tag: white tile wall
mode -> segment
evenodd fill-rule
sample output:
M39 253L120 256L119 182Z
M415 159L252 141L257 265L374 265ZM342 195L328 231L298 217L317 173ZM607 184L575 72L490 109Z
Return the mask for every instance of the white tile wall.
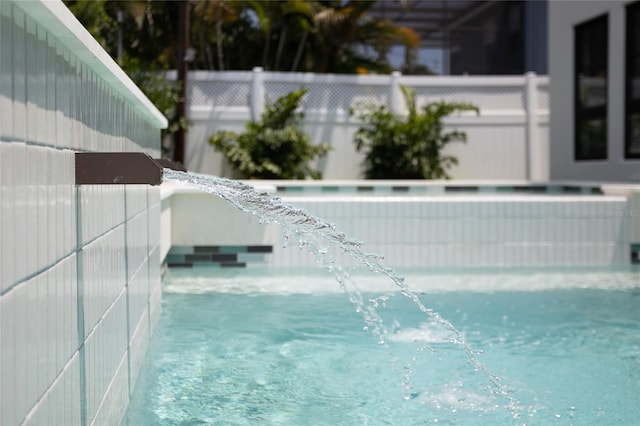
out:
M71 255L54 266L13 288L0 298L2 305L2 369L3 395L20 395L11 405L8 398L2 398L5 421L1 424L12 424L24 418L29 410L44 394L61 372L78 347L76 306L75 257Z
M284 199L334 224L348 235L365 243L364 250L384 255L386 265L399 267L424 266L452 267L461 266L486 266L601 265L624 264L629 263L630 217L612 215L611 212L626 211L632 208L629 200L618 196L501 196L465 197L460 195L448 197L342 197L329 198L296 196ZM296 248L297 242L290 241L287 248L283 248L278 238L272 240L274 247L273 264L279 266L309 266L317 264L315 258ZM183 222L178 214L182 211L173 209L174 223ZM210 239L207 244L221 244L218 239ZM358 264L346 258L347 265ZM237 238L242 242L245 237L241 235ZM225 219L219 223L230 223Z
M89 219L82 222L82 243L87 243L108 231L112 228L124 222L125 216L125 187L114 185L84 185L79 187L82 216Z
M104 315L98 324L87 338L85 344L86 394L86 410L88 424L94 418L100 405L102 404L109 386L120 364L122 357L126 356L127 346L127 335L123 335L121 331L127 329L126 304L126 293L123 288L116 301Z
M147 207L147 185L128 185L124 187L126 190L126 215L127 219L131 219L138 214L146 211Z
M129 357L138 369L151 331L149 311L157 318L160 309L159 226L159 191L140 186L129 188L122 186L75 186L74 154L78 150L123 151L142 150L158 156L161 120L137 94L127 95L122 90L135 90L129 81L118 82L121 76L90 37L71 33L66 25L74 19L62 3L0 1L0 193L0 393L0 424L117 424L125 411L129 393ZM148 194L153 193L154 210L148 210ZM129 261L131 266L130 282L126 273ZM134 244L130 249L125 245L128 237Z
M14 263L14 234L15 224L13 211L14 209L14 194L12 166L13 157L11 143L0 143L0 218L2 218L0 225L0 243L2 255L0 258L0 294L11 286L15 281L16 274Z
M160 316L162 308L161 300L162 294L161 280L160 261L161 263L159 244L150 254L149 287L149 326L150 330L154 330Z
M160 207L161 211L160 218L160 226L162 230L166 230L166 232L162 232L161 237L161 243L160 254L162 259L164 259L170 250L172 245L172 220L171 197L167 196L166 198L163 198Z
M125 232L124 225L120 225L82 248L83 277L81 285L84 309L84 329L85 337L89 335L107 310L115 301L126 285L126 263L124 246L125 242Z
M317 215L352 237L365 243L364 250L385 256L385 264L398 267L425 266L455 267L460 266L610 265L629 263L629 244L634 242L631 230L632 217L613 213L633 210L633 200L621 196L485 194L481 196L329 196L297 196L282 197L284 201ZM290 238L285 249L281 229L274 225L262 225L256 218L240 212L219 198L174 188L173 194L164 199L162 215L171 220L171 245L223 245L268 244L274 246L274 255L269 257L274 266L295 267L316 265L316 258L300 248L295 240ZM347 265L356 265L356 261L345 259Z
M205 193L197 193L193 194L177 194L172 197L171 218L172 245L205 245L210 241L215 240L220 245L234 245L238 244L255 245L267 244L271 241L274 227L261 225L254 217L244 214L237 214L238 210L223 200Z
M134 330L129 342L129 373L130 375L128 383L130 388L130 392L133 392L134 387L138 377L139 372L144 360L148 346L149 340L149 324L148 309L144 309L143 315L140 315L140 320Z
M126 232L127 260L128 278L130 282L144 265L148 254L147 245L148 232L147 223L148 220L146 212L138 215L127 221Z
M104 397L95 415L88 424L97 426L106 425L116 425L120 424L127 407L129 401L128 376L129 369L128 368L127 355L125 354L121 359L113 378L107 389Z
M0 370L2 373L0 376L0 392L3 395L10 395L15 393L17 389L16 384L17 374L15 357L18 337L15 335L21 331L18 326L15 310L17 302L16 291L4 294L0 299ZM14 401L10 404L0 402L0 424L17 424L17 406L21 403Z
M140 322L145 317L148 326L148 318L146 318L149 300L149 281L147 260L146 257L144 262L138 270L128 282L128 299L129 309L128 314L130 319L129 332L130 341Z
M80 414L80 374L79 357L77 352L71 359L62 372L56 379L40 400L33 408L25 420L25 424L30 425L76 425L81 423Z

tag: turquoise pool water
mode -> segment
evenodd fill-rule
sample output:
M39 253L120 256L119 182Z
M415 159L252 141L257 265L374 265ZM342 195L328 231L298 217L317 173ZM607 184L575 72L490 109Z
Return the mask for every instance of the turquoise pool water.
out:
M163 313L139 378L124 423L130 425L406 425L431 424L466 425L633 425L640 424L640 278L639 271L593 270L567 271L402 271L424 304L435 310L464 334L466 341L489 372L499 378L502 388L497 388L469 362L469 358L447 330L431 321L381 277L353 273L365 300L377 298L378 311L386 326L381 345L331 276L322 271L257 269L170 270L164 280Z

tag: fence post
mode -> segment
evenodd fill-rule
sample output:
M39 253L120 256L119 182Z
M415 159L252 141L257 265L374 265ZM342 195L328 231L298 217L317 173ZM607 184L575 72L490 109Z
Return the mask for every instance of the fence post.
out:
M395 71L391 73L390 80L390 92L389 96L390 102L390 110L394 113L398 113L402 112L402 93L400 87L399 78L401 77L401 73L399 71Z
M261 117L264 110L265 97L264 80L264 75L262 67L254 67L252 75L251 104L250 113L253 121L258 121Z
M538 99L537 76L535 72L527 72L525 75L526 99L525 110L526 116L526 178L532 181L539 181L546 180L543 165L545 160L541 151L541 144L539 138L539 130L537 113Z

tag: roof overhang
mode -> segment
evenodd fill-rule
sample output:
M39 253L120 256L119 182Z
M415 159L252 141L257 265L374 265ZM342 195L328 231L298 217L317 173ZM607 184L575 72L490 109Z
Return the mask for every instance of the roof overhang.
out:
M421 47L441 48L449 46L450 31L473 31L479 29L470 27L467 22L493 5L497 0L378 0L369 11L372 16L387 19L398 25L411 28L419 35Z

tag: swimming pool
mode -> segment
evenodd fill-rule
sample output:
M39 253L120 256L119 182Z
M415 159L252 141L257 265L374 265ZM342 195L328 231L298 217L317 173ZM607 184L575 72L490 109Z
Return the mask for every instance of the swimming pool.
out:
M474 366L446 329L434 324L408 299L400 296L386 278L358 271L352 273L366 300L375 297L387 330L380 345L334 280L323 270L263 268L258 267L239 270L208 268L169 271L164 282L164 311L135 389L124 423L131 425L198 424L361 425L394 424L489 424L637 424L640 419L640 309L640 272L636 269L423 270L415 269L401 271L424 304L436 310L462 332L481 363L499 379L507 399Z

